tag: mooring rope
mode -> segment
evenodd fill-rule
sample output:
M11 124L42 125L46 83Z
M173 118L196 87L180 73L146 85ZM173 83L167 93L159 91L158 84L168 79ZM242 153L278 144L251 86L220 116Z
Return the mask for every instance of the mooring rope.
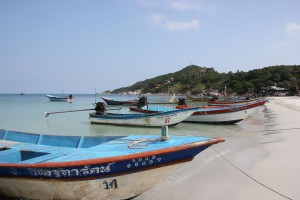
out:
M268 129L260 131L257 132L273 131L285 131L292 130L296 130L300 129L300 128L296 127L297 128L287 128L283 129L285 128L279 129Z
M284 107L297 111L300 111L299 108L295 107L297 108L294 107L291 107L291 104L286 104L279 102L275 100L273 100L273 102Z
M292 198L286 196L271 188L257 180L245 172L230 161L219 152L213 147L210 147L213 149L225 160L232 166L245 175L257 183L266 188L279 195L287 199L292 200Z

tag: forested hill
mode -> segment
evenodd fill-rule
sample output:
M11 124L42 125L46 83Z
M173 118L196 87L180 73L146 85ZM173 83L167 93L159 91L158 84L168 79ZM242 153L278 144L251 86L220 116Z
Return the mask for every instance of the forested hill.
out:
M194 65L186 67L183 69L174 73L170 73L135 83L131 86L121 88L113 90L112 93L119 93L136 91L140 90L144 93L168 93L195 94L199 94L209 90L214 90L223 91L226 85L227 93L233 93L242 94L247 93L249 89L254 90L255 93L260 94L263 88L267 88L269 86L283 87L289 90L291 94L296 93L300 87L300 65L286 66L287 65L265 67L261 69L256 69L246 72L241 71L224 73L220 73L211 68L202 67Z

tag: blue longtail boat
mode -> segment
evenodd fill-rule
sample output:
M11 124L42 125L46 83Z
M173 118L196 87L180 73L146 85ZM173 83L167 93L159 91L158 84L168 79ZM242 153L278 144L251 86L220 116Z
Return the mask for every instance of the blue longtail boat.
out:
M191 161L198 154L210 146L224 141L224 138L214 138L195 136L169 136L167 126L161 128L162 132L161 136L157 135L106 136L71 136L49 135L37 134L4 130L0 129L0 194L8 197L32 199L124 199L136 196L147 190L166 177L172 172L185 163Z

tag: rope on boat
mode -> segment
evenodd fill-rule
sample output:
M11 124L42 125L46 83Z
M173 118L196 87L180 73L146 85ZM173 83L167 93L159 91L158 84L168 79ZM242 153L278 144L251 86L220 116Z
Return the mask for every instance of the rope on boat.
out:
M165 141L169 139L168 128L168 126L162 126L161 129L161 137L154 139L148 139L136 140L132 142L128 145L128 147L134 149L138 148L142 148L144 147L145 149L145 145L142 147L133 146L139 143L147 143L145 142L151 143L149 142L154 143L160 141Z
M164 138L160 137L161 138L153 139L145 139L132 141L128 146L129 148L134 149L140 148L144 148L145 147L138 146L134 146L140 143L154 143L162 140L166 140Z
M292 198L286 196L271 188L257 180L245 172L230 161L219 152L213 147L210 147L215 151L226 161L232 166L245 175L257 183L266 188L279 195L287 199L292 200Z

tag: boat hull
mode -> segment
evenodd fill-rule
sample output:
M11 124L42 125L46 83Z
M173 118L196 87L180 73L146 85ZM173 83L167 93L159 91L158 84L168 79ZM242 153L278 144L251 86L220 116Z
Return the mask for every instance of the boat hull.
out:
M103 97L101 97L106 104L109 105L125 105L123 106L130 105L137 105L138 101L138 100L121 101L119 101Z
M267 101L268 100L264 100L262 101L258 101L253 103L236 106L224 107L225 108L219 107L214 108L216 109L211 109L211 107L209 106L201 108L196 112L185 120L183 121L190 122L208 123L219 124L231 124L236 123L243 120L253 113L259 106L264 105Z
M181 122L193 114L197 109L198 108L190 108L192 109L175 110L167 112L148 114L128 114L99 115L94 114L96 113L91 113L90 115L90 119L91 123L106 124L118 125L129 126L153 127L170 126L175 125Z
M82 136L67 136L35 134L20 132L0 130L0 194L9 197L31 199L121 199L133 197L143 192L151 187L183 164L192 160L196 155L212 145L224 141L224 138L214 138L191 136L173 136L169 138L161 137L154 135L112 136L98 137L92 136L88 137Z
M171 173L184 164L185 163L177 163L179 164L169 165L164 167L147 170L134 173L110 177L101 178L92 180L73 180L75 181L60 180L27 179L21 178L0 178L0 193L5 196L26 199L125 199L136 196L142 193L152 187L158 182L164 179Z
M187 94L187 98L192 101L201 102L208 102L209 101L208 97L198 97L188 96Z
M72 102L73 99L72 99L68 97L61 97L50 95L46 95L49 99L51 101L66 102Z
M246 118L256 110L256 108L253 108L249 109L245 109L237 111L226 112L217 114L208 114L204 111L205 112L198 112L184 120L186 122L194 122L203 123L222 124L231 124L236 123L245 119Z
M265 104L268 100L263 100L259 101L253 102L252 103L234 106L202 106L195 112L190 116L184 120L182 121L187 122L207 123L216 124L231 124L236 123L243 120L253 113L256 109L258 107ZM151 109L146 109L130 107L130 111L136 112L149 113L147 114L161 112L166 108L160 107L155 108L153 107L148 107ZM177 108L182 109L190 108L192 106L177 106Z
M257 100L252 99L254 100L216 100L208 101L208 105L213 106L229 106L238 105L242 105L255 102Z

